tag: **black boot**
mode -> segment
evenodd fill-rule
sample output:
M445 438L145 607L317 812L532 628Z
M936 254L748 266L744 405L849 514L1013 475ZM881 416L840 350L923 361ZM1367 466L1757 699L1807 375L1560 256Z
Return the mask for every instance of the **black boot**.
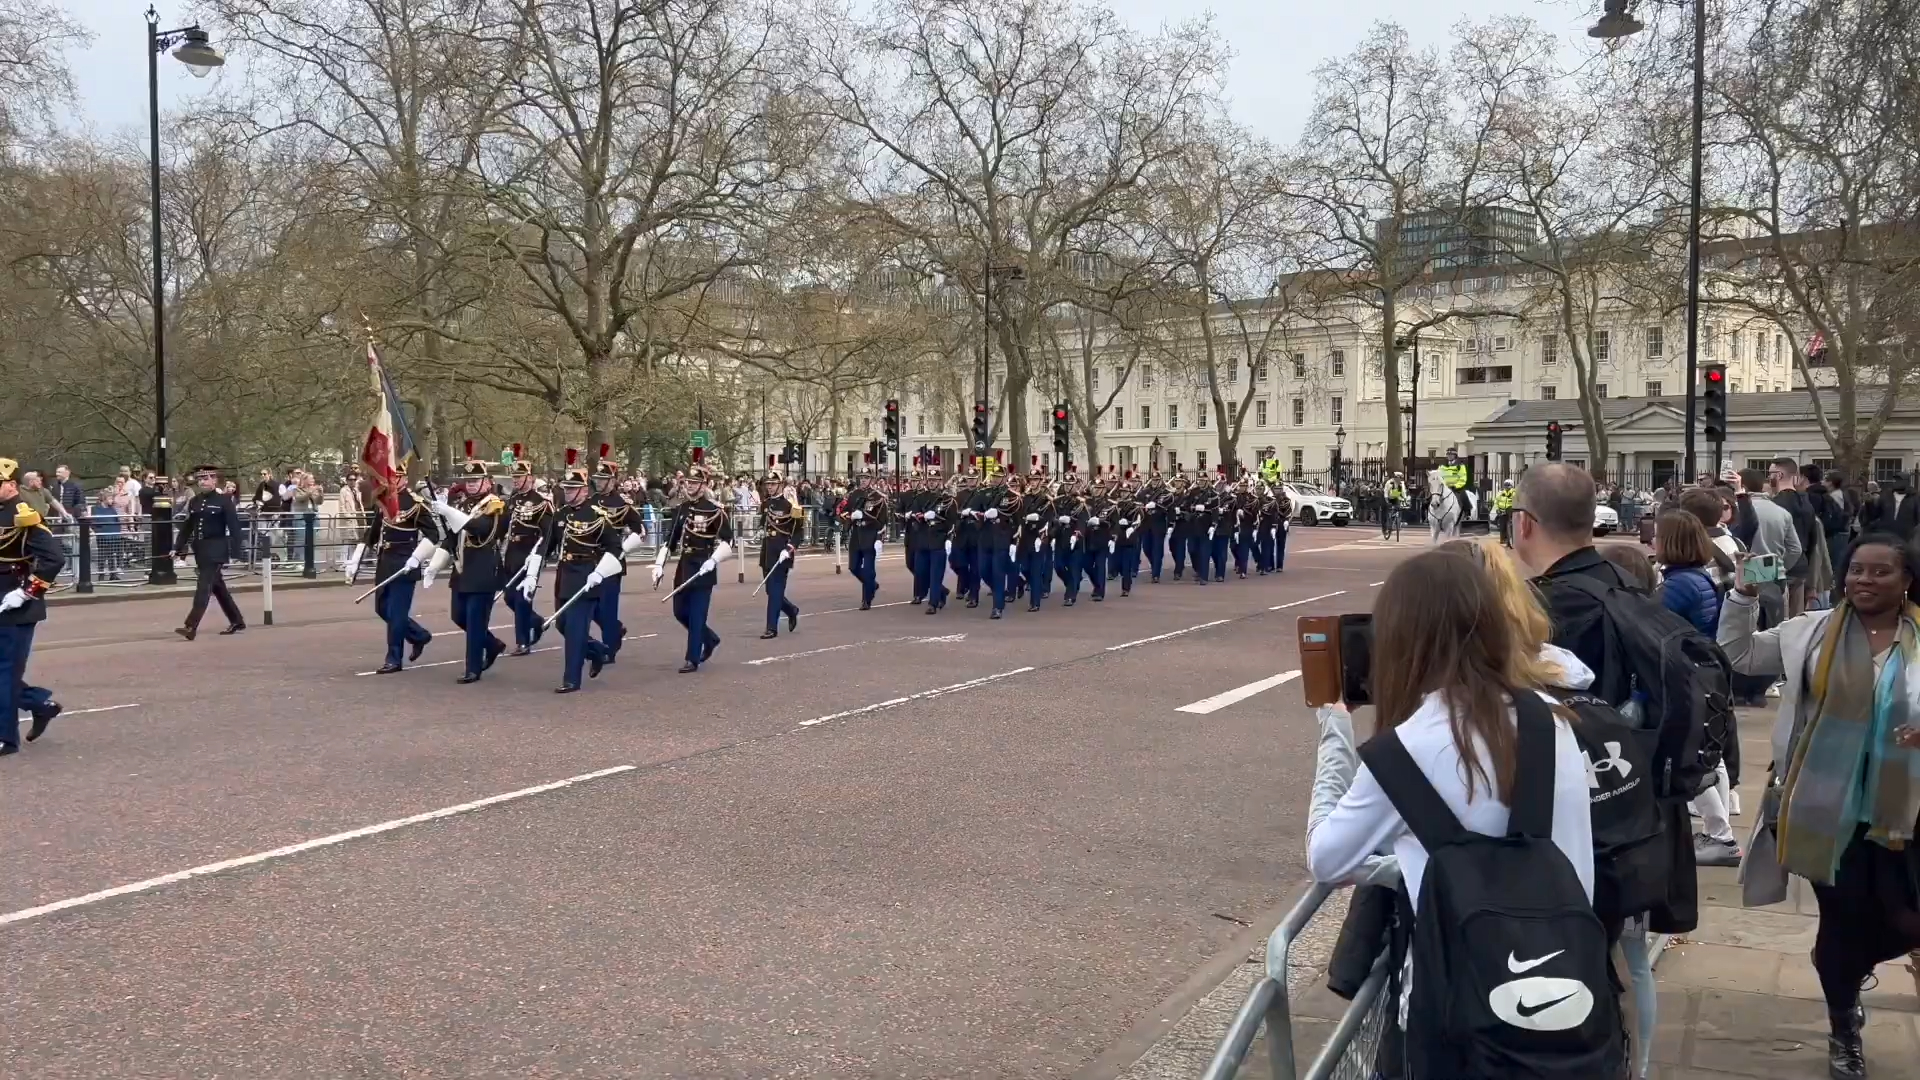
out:
M1841 1013L1830 1013L1830 1031L1828 1051L1830 1080L1863 1080L1867 1075L1862 1035L1861 1015L1857 1009L1850 1008Z

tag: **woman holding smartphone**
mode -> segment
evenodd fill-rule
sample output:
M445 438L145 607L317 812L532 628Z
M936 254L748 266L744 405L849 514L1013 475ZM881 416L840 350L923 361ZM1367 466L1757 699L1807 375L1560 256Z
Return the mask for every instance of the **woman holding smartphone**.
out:
M1842 1080L1866 1076L1860 988L1877 964L1920 949L1920 849L1913 843L1920 820L1920 687L1920 609L1912 600L1919 572L1903 541L1888 533L1869 533L1855 543L1847 559L1842 601L1830 610L1807 612L1764 631L1756 630L1759 587L1743 569L1723 606L1717 636L1736 672L1785 676L1772 738L1773 764L1760 824L1775 835L1778 867L1743 867L1743 878L1765 871L1798 875L1812 883L1820 916L1812 957L1829 1011L1829 1073Z

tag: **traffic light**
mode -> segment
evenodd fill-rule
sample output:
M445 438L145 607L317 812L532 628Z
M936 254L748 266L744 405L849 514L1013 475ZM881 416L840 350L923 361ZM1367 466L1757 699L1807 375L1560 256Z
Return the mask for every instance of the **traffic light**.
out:
M1547 428L1546 445L1546 456L1549 461L1560 461L1562 454L1562 448L1563 432L1562 425L1557 421L1550 421Z
M1726 433L1726 367L1721 364L1710 364L1702 367L1701 406L1705 438L1716 445L1724 442Z
M1052 412L1052 432L1054 452L1064 455L1069 453L1070 436L1069 413L1068 405L1064 402L1056 405Z
M897 399L890 399L885 403L884 438L886 449L896 452L899 448L900 427L899 403Z
M977 453L985 454L989 447L989 427L988 406L986 400L976 400L972 425L973 439Z

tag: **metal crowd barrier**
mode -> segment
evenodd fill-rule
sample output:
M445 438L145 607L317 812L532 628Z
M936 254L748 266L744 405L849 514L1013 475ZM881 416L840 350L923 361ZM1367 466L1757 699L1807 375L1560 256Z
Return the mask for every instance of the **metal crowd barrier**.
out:
M1378 1050L1388 1030L1393 1002L1387 992L1389 960L1384 950L1318 1053L1302 1074L1296 1060L1287 984L1290 947L1335 890L1333 886L1316 883L1286 916L1268 939L1265 975L1256 983L1226 1032L1202 1080L1234 1080L1240 1073L1255 1041L1264 1031L1271 1080L1373 1080Z

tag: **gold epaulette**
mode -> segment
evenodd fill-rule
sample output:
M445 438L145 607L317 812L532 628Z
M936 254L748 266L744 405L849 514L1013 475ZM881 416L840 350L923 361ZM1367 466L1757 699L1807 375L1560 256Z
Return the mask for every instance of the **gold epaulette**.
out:
M37 510L24 503L16 504L12 526L19 529L26 529L43 524L43 518Z
M474 507L472 512L477 515L481 514L492 515L502 513L506 504L496 495L490 495L484 497L478 505Z

